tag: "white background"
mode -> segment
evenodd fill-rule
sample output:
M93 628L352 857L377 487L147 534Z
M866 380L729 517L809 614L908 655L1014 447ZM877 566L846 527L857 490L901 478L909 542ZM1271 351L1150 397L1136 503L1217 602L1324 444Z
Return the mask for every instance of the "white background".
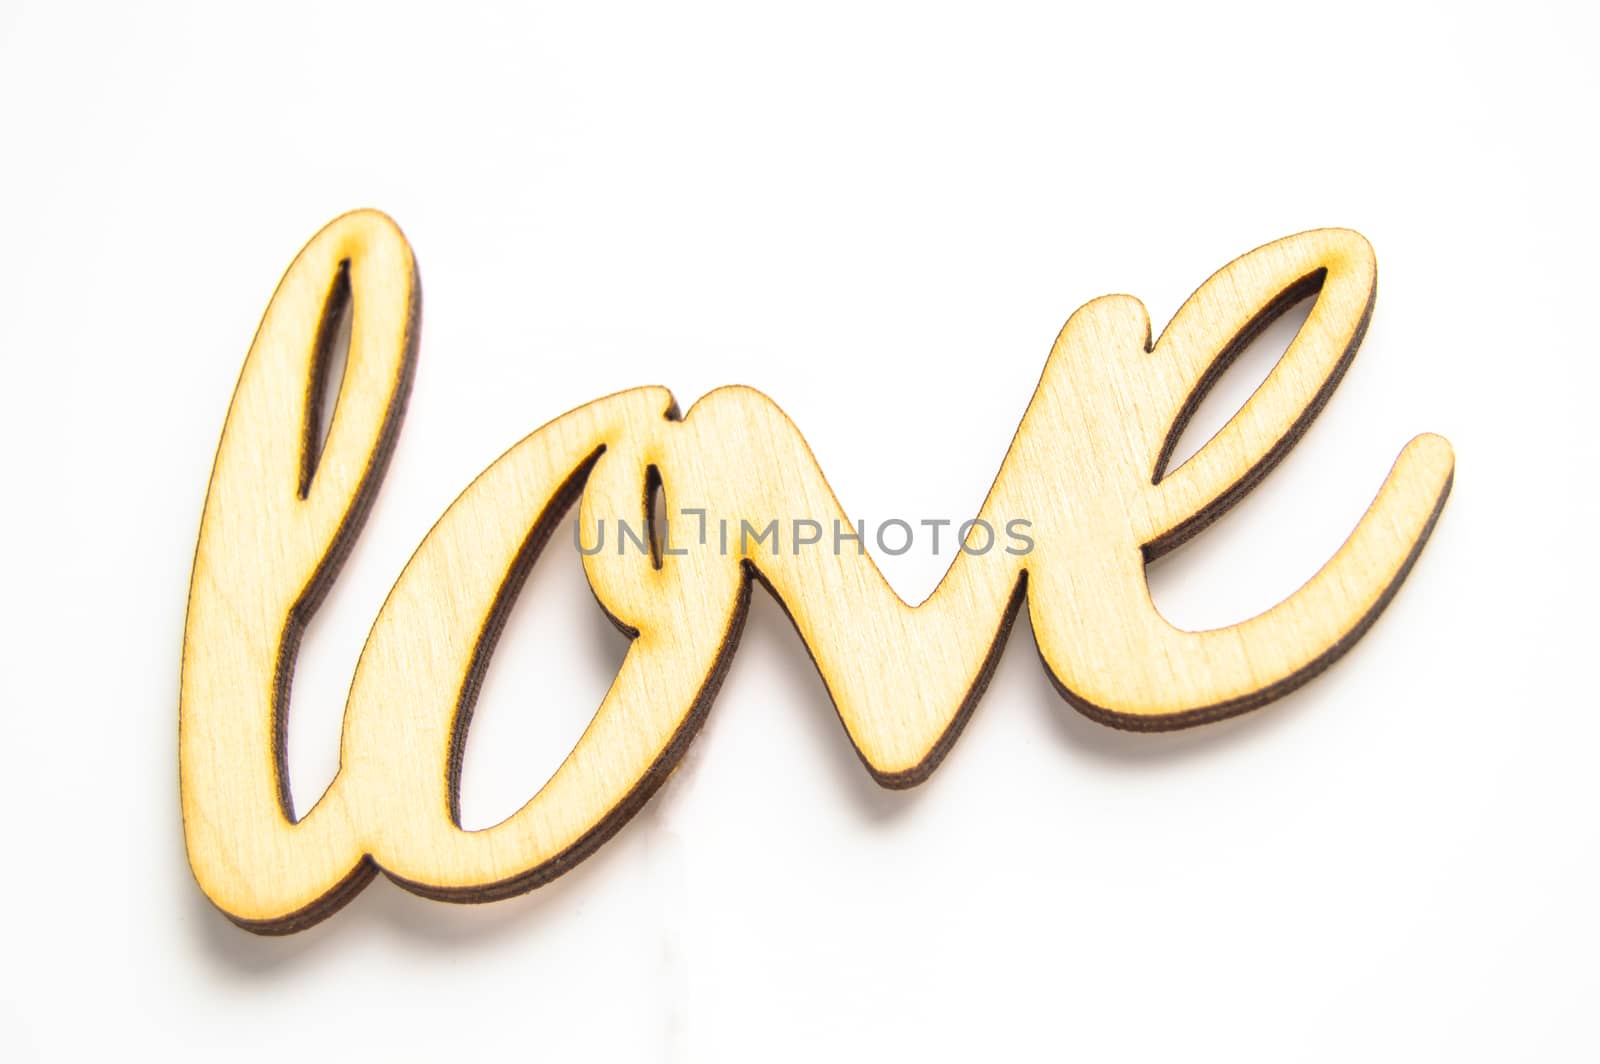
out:
M1593 691L1595 467L1596 27L1590 4L1439 4L905 5L564 5L490 13L437 3L420 9L18 4L0 7L0 435L6 479L0 796L6 807L0 1056L10 1059L490 1059L745 1061L867 1058L1141 1060L1595 1060L1600 704ZM266 299L299 246L336 213L365 204L391 212L414 244L425 284L425 325L415 392L391 473L346 574L310 630L294 690L290 765L301 810L334 774L342 696L368 625L410 550L467 480L523 433L590 397L662 382L686 405L722 382L759 386L796 418L853 517L968 517L983 498L1059 326L1078 303L1114 290L1143 297L1158 328L1207 274L1258 243L1318 225L1358 227L1378 249L1381 296L1362 356L1303 444L1234 514L1151 571L1157 604L1184 626L1231 624L1287 595L1339 545L1410 435L1437 430L1457 447L1456 492L1411 579L1370 636L1325 677L1254 715L1186 733L1132 736L1090 724L1054 696L1020 622L989 693L943 768L919 790L880 792L856 760L799 641L762 593L716 709L676 775L623 833L570 875L531 895L482 908L428 903L381 880L326 924L283 940L236 930L196 890L183 857L176 779L177 674L187 579L206 479L234 379ZM469 742L464 788L468 826L491 824L530 796L579 734L623 653L560 539L537 568L498 652ZM1208 404L1189 451L1248 394L1292 333L1293 321L1267 334ZM901 594L920 599L949 560L915 553L879 561Z

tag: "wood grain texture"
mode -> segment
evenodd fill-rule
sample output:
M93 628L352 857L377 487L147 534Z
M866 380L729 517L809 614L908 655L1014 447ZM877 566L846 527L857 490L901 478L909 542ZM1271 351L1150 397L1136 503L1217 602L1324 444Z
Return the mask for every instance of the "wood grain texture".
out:
M1413 564L1447 497L1454 467L1450 445L1431 434L1410 441L1343 547L1295 593L1263 614L1227 628L1190 633L1170 625L1151 604L1144 565L1215 520L1285 454L1329 397L1361 341L1373 304L1377 268L1367 241L1349 230L1316 230L1273 242L1227 265L1190 297L1154 345L1144 305L1130 296L1101 297L1075 312L1061 333L978 518L994 530L1025 520L1032 551L979 550L977 527L930 598L914 607L899 598L857 544L804 546L734 535L724 550L715 522L850 524L798 430L770 399L747 387L717 389L681 416L665 388L635 388L594 401L535 430L480 474L440 518L404 569L371 629L346 704L339 772L318 804L293 823L284 760L284 714L298 636L358 531L392 446L414 365L421 297L412 252L390 219L366 210L333 221L296 258L265 313L228 413L202 520L185 633L180 712L180 779L189 860L205 895L241 926L267 933L293 932L332 913L379 870L419 895L484 902L532 888L570 868L612 834L668 775L708 710L735 646L753 582L761 582L784 606L814 659L852 744L879 783L900 788L924 780L946 754L983 690L1017 611L1026 601L1042 662L1068 702L1102 723L1140 731L1188 727L1244 711L1283 695L1325 668L1367 630ZM584 569L599 604L633 639L614 682L577 744L544 787L506 821L476 832L459 827L460 763L475 696L500 627L531 563L576 499L580 530L644 522L657 490L670 524L653 551L586 552ZM1177 468L1165 471L1174 443L1201 396L1251 336L1294 302L1314 293L1312 311L1270 376L1213 439ZM347 298L352 316L350 356L325 446L315 455L315 403L331 319ZM684 512L706 514L712 534L699 536Z

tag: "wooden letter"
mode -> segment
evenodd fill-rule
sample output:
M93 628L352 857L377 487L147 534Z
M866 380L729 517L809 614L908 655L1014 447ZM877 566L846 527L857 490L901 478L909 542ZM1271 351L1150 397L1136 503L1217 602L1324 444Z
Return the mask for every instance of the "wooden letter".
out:
M1409 443L1345 545L1298 592L1259 616L1219 630L1186 633L1165 621L1150 602L1144 565L1212 522L1284 456L1330 395L1361 341L1374 302L1376 265L1366 240L1347 230L1318 230L1276 241L1231 263L1200 287L1153 345L1146 309L1130 296L1089 302L1066 322L983 507L958 533L960 550L933 595L913 607L884 581L795 427L765 395L737 386L711 392L681 417L667 390L639 387L589 403L535 430L473 481L423 540L383 605L359 660L346 708L339 771L322 800L293 823L284 758L284 716L298 635L360 527L394 441L417 349L419 290L411 251L392 221L370 210L336 219L301 251L268 307L229 409L201 524L185 639L180 711L180 772L188 855L201 888L230 918L253 931L292 932L337 910L379 869L413 892L454 901L484 901L527 890L570 868L617 830L670 772L708 710L736 642L753 582L760 582L785 606L814 659L863 764L886 787L913 786L937 768L982 693L1018 609L1027 601L1041 657L1065 699L1099 722L1140 731L1187 727L1260 706L1306 681L1355 643L1396 591L1437 520L1454 474L1450 445L1428 434ZM505 822L474 832L459 826L459 775L474 700L502 621L532 562L575 499L585 545L609 522L613 545L580 549L598 603L633 639L616 679L574 749L541 790ZM1267 381L1211 441L1175 470L1166 469L1175 440L1208 386L1255 333L1297 299L1316 294L1309 317ZM349 362L325 446L315 454L315 407L333 320L347 301L353 318ZM669 513L699 516L647 550L636 550L657 490Z

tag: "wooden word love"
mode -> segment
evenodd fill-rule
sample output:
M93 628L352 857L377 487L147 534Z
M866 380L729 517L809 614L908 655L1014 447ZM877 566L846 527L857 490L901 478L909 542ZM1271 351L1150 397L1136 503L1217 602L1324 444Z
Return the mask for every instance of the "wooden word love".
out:
M575 499L583 528L627 517L643 522L656 490L671 507L760 521L793 515L850 525L795 425L765 396L742 386L714 390L681 416L666 389L641 387L593 401L539 428L486 468L445 512L406 565L371 629L348 693L337 778L299 823L291 816L285 762L285 712L299 635L358 534L395 442L417 355L420 291L411 248L387 216L362 210L331 222L295 258L266 310L228 411L201 522L184 640L180 711L180 788L190 864L204 893L236 923L257 932L290 933L331 914L379 871L429 898L480 902L529 890L574 866L620 827L672 770L708 710L736 643L753 582L760 581L790 612L866 768L886 787L908 787L926 778L950 749L986 684L1016 613L1026 599L1042 662L1066 700L1096 721L1136 731L1181 728L1237 714L1288 693L1349 649L1391 598L1427 539L1450 488L1454 455L1445 439L1423 434L1405 446L1369 509L1336 555L1299 590L1268 611L1229 628L1192 632L1175 629L1151 605L1145 563L1195 534L1251 488L1290 448L1328 398L1359 345L1375 300L1375 259L1362 236L1342 229L1306 232L1259 248L1217 272L1187 301L1154 345L1144 305L1128 295L1100 298L1077 310L1063 328L979 516L995 529L1025 519L1033 550L958 553L933 595L917 607L900 600L866 554L675 541L672 554L587 552L582 565L600 605L633 639L613 684L568 758L520 811L491 828L467 831L458 823L459 776L474 700L503 620L533 560ZM1167 472L1173 442L1207 388L1250 338L1290 304L1315 293L1315 305L1276 368L1237 414L1193 457ZM319 454L317 407L335 324L349 310L348 364Z

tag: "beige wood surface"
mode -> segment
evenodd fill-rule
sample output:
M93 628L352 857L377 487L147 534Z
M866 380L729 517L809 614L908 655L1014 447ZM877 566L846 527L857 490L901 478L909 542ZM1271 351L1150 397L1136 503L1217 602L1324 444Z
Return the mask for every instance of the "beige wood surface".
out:
M1413 564L1449 493L1454 461L1447 441L1425 434L1409 442L1343 547L1291 597L1242 624L1199 633L1175 629L1151 604L1144 565L1212 522L1285 454L1330 395L1361 341L1375 297L1375 258L1363 237L1346 230L1313 230L1261 247L1218 271L1186 302L1154 345L1146 308L1132 296L1101 297L1078 310L1064 326L978 518L997 532L1023 520L1034 549L1010 554L1003 534L984 552L976 528L931 597L915 607L901 600L853 542L834 552L830 524L852 527L798 430L769 398L746 387L719 388L681 416L666 389L641 387L596 400L536 429L479 475L441 517L404 569L372 627L349 691L337 778L298 824L290 819L283 721L299 634L358 532L393 446L415 360L420 296L413 254L386 216L361 210L333 221L298 255L272 299L247 357L223 431L200 528L184 643L180 714L180 781L189 860L203 890L233 921L258 932L289 933L331 914L378 870L427 897L479 902L527 890L568 869L616 831L671 771L708 709L733 651L753 582L767 586L793 618L865 766L886 787L913 786L936 768L979 698L1017 611L1026 600L1042 661L1067 702L1104 724L1141 731L1187 727L1245 711L1285 694L1327 666L1367 630ZM615 681L577 745L542 789L505 822L474 832L458 826L459 770L474 699L498 631L529 565L574 502L585 543L621 519L640 529L657 485L668 522L654 553L604 548L583 558L598 603L634 638ZM1193 457L1167 472L1170 449L1206 388L1261 326L1314 292L1313 309L1276 368L1238 413ZM348 361L325 444L318 455L317 401L335 320L347 300L352 321ZM778 548L737 535L742 521L779 524ZM796 548L787 533L796 519L819 522L824 542ZM686 511L703 511L712 529L703 542ZM735 528L724 552L716 522Z

